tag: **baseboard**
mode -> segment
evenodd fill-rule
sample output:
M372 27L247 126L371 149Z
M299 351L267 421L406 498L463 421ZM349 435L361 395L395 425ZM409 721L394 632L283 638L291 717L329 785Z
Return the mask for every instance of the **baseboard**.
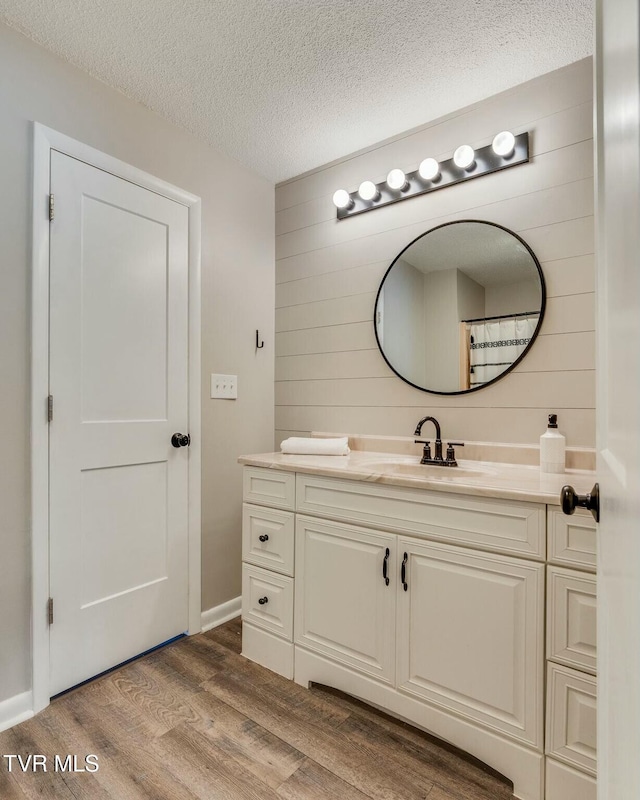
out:
M551 758L546 758L546 788L545 797L549 800L596 800L597 794L597 783L595 778L580 772L565 764L560 763Z
M210 630L240 615L241 611L241 598L240 596L203 612L201 616L201 624L202 632Z
M23 693L0 702L0 732L8 729L34 716L33 707L33 699L31 690Z

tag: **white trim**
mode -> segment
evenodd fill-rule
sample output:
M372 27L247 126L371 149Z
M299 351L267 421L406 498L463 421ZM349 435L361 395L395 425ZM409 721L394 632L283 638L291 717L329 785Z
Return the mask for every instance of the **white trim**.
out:
M46 399L49 393L49 238L48 201L50 178L50 145L45 128L34 124L34 163L33 186L31 349L31 520L32 528L31 549L32 571L32 670L33 708L36 713L49 704L49 637L47 617L47 603L49 595L48 488L49 475L48 452L48 430Z
M31 690L12 697L4 701L0 702L0 732L4 731L34 716L33 707L33 699Z
M185 205L189 210L189 430L193 442L189 450L189 606L188 634L200 631L201 605L201 402L200 306L201 202L199 198L134 167L38 123L34 123L33 183L31 369L31 443L32 593L32 692L27 693L35 713L49 705L49 633L46 610L49 593L49 483L48 428L46 401L49 391L49 235L48 200L50 189L50 152L56 150Z
M201 621L202 633L219 626L228 621L240 615L241 611L242 599L240 596L202 612Z
M189 547L189 636L198 633L201 629L201 612L202 608L201 591L201 447L202 443L201 422L201 202L199 198L194 198L194 202L189 207L189 388L189 431L191 438L191 444L189 448L189 488L188 505Z

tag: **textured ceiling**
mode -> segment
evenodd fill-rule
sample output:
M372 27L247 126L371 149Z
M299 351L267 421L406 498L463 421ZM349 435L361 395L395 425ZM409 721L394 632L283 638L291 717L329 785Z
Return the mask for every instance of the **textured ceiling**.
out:
M274 181L284 180L581 58L592 52L592 0L0 0L0 19L101 80L165 116Z
M477 222L464 221L451 225L446 225L430 232L418 239L403 253L402 258L422 272L427 273L458 268L482 286L493 287L522 281L537 280L538 272L534 261L525 246L509 232L501 228Z

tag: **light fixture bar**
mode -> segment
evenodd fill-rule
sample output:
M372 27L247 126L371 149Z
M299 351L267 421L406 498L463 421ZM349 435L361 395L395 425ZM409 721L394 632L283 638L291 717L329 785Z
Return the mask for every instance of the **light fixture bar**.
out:
M349 196L352 202L349 206L337 209L337 219L343 219L416 196L428 193L459 183L515 166L529 161L529 136L527 131L516 136L513 151L509 156L497 155L491 144L475 151L473 168L467 169L458 167L452 158L439 163L440 172L435 180L426 180L421 177L418 170L406 175L406 184L402 190L391 190L386 181L376 184L377 196L370 200L363 200L357 191L351 192Z

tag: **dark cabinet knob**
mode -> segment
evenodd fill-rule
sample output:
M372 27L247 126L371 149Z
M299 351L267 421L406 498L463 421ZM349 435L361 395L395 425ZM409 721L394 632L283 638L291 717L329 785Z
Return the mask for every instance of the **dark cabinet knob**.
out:
M584 508L590 510L596 521L599 522L599 484L595 483L590 493L583 495L577 494L571 485L566 485L561 489L560 500L563 512L568 515L572 515L577 507Z
M190 436L177 432L172 435L171 439L171 443L174 448L186 447L190 445Z
M268 597L266 596L259 598L258 602L260 605L264 605L268 603Z
M267 534L263 534L258 537L260 542L266 542L269 540L269 536Z

